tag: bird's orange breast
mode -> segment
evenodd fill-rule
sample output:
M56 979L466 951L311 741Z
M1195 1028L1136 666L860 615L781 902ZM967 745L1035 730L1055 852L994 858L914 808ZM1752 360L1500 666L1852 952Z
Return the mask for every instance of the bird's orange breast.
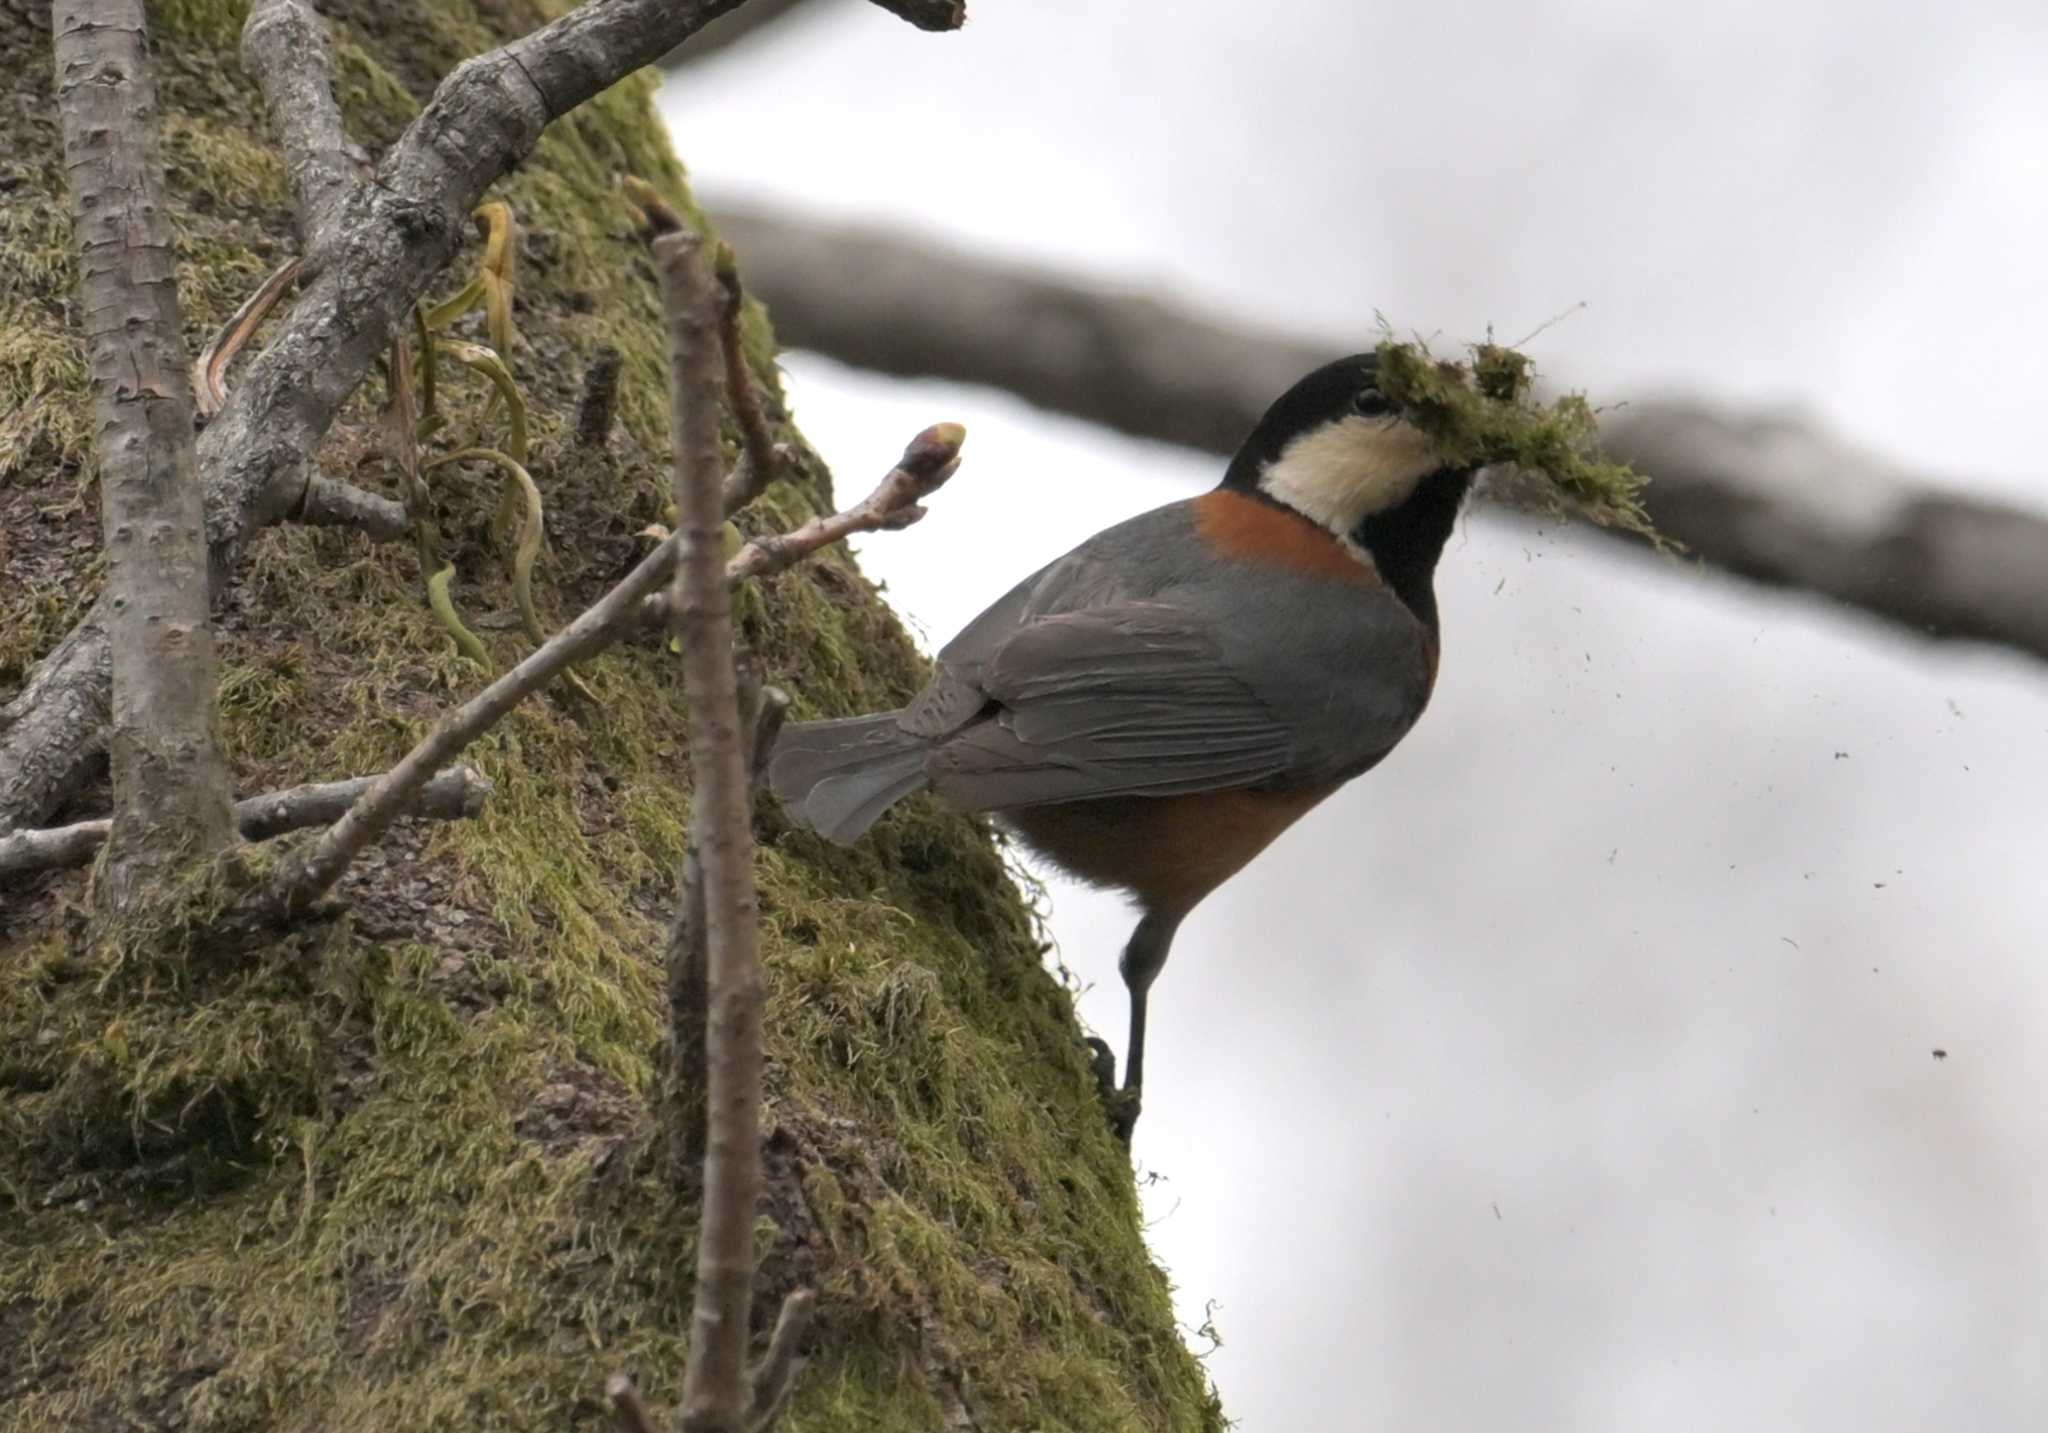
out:
M1246 864L1293 823L1337 788L1333 783L1284 791L1237 789L1163 797L1127 797L1058 803L1005 811L1000 816L1033 846L1070 872L1094 884L1126 890L1150 910L1182 915Z
M1196 533L1218 557L1282 568L1297 573L1326 577L1374 588L1385 586L1370 557L1309 518L1235 490L1218 489L1192 501Z

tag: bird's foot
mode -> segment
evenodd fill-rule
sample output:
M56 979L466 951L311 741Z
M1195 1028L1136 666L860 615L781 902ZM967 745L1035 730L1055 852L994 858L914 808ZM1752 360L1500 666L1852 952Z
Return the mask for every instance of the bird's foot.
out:
M1115 1077L1116 1065L1114 1054L1104 1040L1091 1036L1084 1040L1090 1051L1090 1064L1111 1130L1120 1143L1128 1148L1140 1109L1140 1091L1135 1088L1118 1088Z

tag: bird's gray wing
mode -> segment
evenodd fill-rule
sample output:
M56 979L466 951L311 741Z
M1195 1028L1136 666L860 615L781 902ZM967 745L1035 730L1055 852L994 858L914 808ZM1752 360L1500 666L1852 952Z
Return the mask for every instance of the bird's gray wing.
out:
M1259 696L1225 664L1213 634L1182 611L1163 603L1135 602L1043 617L1016 627L977 661L971 689L986 713L934 747L925 768L939 794L966 809L993 810L1050 802L1124 795L1163 796L1254 785L1284 774L1292 763L1293 735Z
M904 728L929 738L955 731L980 716L989 699L982 686L983 669L1021 630L1062 614L1098 613L1150 601L1178 575L1174 555L1184 559L1190 548L1189 502L1182 501L1143 513L1103 530L1020 582L971 621L939 652L932 681L903 714Z

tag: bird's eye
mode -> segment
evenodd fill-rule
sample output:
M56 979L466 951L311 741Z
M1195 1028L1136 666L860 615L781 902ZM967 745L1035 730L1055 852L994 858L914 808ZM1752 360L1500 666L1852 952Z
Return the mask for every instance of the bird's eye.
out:
M1356 393L1352 399L1352 410L1361 416L1372 417L1385 416L1393 410L1381 394L1375 389L1367 388Z

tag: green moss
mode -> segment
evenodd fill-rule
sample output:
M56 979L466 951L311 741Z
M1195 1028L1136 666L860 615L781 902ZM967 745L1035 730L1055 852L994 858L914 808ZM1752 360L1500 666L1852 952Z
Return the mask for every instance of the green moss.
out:
M1597 413L1582 394L1568 394L1544 405L1533 400L1534 364L1526 355L1489 341L1471 346L1470 364L1439 360L1423 345L1388 338L1379 343L1377 385L1403 416L1427 433L1450 462L1467 466L1510 464L1532 481L1502 489L1505 494L1559 512L1575 512L1599 524L1634 532L1666 547L1642 507L1641 492L1648 479L1627 466L1597 455Z
M600 1428L603 1377L633 1367L654 1402L674 1404L686 1353L694 1210L658 1176L644 1111L663 1023L659 950L690 807L677 663L651 642L617 649L509 718L465 756L496 784L480 820L398 827L350 874L334 917L217 948L75 952L65 935L84 877L45 881L0 959L0 1348L0 1430L126 1425L193 1429ZM788 829L771 805L759 813L769 1041L770 1190L764 1205L763 1317L799 1278L821 1290L810 1366L785 1425L796 1433L947 1426L965 1405L985 1428L1217 1428L1207 1382L1176 1336L1166 1280L1144 1251L1130 1168L1104 1128L1065 989L1043 969L1037 928L982 828L920 801L848 851ZM523 229L514 371L533 411L533 475L546 500L550 549L535 587L546 622L580 610L645 549L632 535L665 499L666 381L654 284L613 195L622 171L684 195L641 76L558 125L499 191ZM222 628L221 726L245 790L378 772L478 682L428 613L412 546L287 526L255 539ZM70 567L0 586L0 683L56 642L91 582L90 411L75 343L58 322L71 274L60 165L46 147L17 162L34 191L1 212L0 462L28 524L14 553L75 550ZM183 0L157 8L187 314L192 345L292 248L288 199L235 51L241 6ZM746 639L806 716L900 703L924 678L923 660L850 560L838 552L751 590L738 605ZM339 8L339 89L352 134L387 143L450 62L493 39L469 5L439 5ZM523 652L508 582L488 536L496 483L442 468L429 479L458 604L502 664ZM582 364L607 342L624 355L616 445L601 459L564 451ZM391 492L363 394L320 455L327 471ZM748 532L795 523L830 502L830 478L807 452L797 475L740 519ZM783 413L767 319L750 308L743 334L772 417ZM451 382L449 442L486 422L481 385ZM540 16L517 3L488 23L525 30ZM459 288L473 249L435 291Z

